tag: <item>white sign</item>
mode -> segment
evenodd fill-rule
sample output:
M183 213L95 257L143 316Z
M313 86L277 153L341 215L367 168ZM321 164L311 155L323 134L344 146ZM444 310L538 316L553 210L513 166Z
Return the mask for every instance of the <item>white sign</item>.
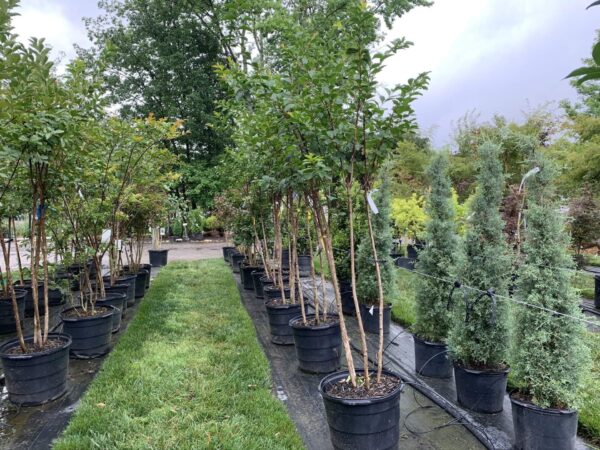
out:
M110 242L111 237L112 233L110 229L106 229L102 231L101 243L106 244Z

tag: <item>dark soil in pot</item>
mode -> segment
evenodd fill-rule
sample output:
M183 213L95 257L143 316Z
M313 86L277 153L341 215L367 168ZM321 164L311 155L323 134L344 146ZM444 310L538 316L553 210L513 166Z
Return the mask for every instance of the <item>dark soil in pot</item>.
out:
M135 301L136 283L137 277L134 275L127 275L125 276L121 276L116 279L116 284L122 285L124 284L128 286L127 297L127 307L131 307L135 305ZM105 289L110 287L110 277L106 276L103 278L105 285Z
M240 264L245 260L245 256L242 254L236 253L231 255L231 263L232 269L234 273L240 273Z
M149 249L148 251L149 255L149 259L151 266L156 267L161 267L167 265L168 259L168 249L159 250Z
M282 298L281 288L278 286L273 285L275 284L271 284L263 287L265 301L269 301ZM291 295L291 291L289 286L285 285L283 288L284 294L286 299L289 299Z
M14 316L12 302L12 297L9 293L9 297L0 296L0 334L16 333L16 322ZM19 316L22 321L25 316L25 303L26 291L15 289L15 295L19 312Z
M107 293L104 298L98 298L96 301L96 305L100 307L107 306L112 306L117 309L112 317L112 333L115 333L119 331L121 325L121 321L123 310L123 305L126 304L126 294L122 292L114 292L112 293Z
M506 390L508 374L511 369L497 370L477 370L466 368L455 362L454 367L455 382L458 402L464 407L473 411L490 414L503 411L503 401Z
M352 290L352 286L350 282L342 281L340 284L340 289L342 305L342 312L347 315L354 316L356 312L354 303L353 298Z
M225 261L228 261L230 252L235 251L235 247L233 246L224 246L223 248L222 246L223 257Z
M329 373L338 370L340 366L340 359L342 351L342 346L339 321L335 318L328 318L327 322L316 323L314 314L306 315L307 321L307 325L303 324L301 316L293 318L289 323L293 331L294 341L300 370L310 373Z
M541 408L515 396L511 396L512 413L515 437L514 446L515 450L575 450L578 420L577 411L545 408Z
M25 354L21 353L17 339L10 340L0 347L0 356L5 377L5 383L10 401L19 405L30 406L42 404L59 398L66 392L71 338L65 334L50 333L48 337L50 344L47 349L37 352L32 352ZM25 342L30 346L33 342L33 336L25 337Z
M112 314L119 314L113 306L96 306L96 315L90 315L78 307L69 308L65 310L60 314L63 324L63 332L72 337L72 342L70 353L72 357L84 359L99 357L107 353L110 348L110 344L112 328Z
M361 317L363 322L364 330L370 333L379 333L379 324L380 308L377 306L360 303L361 313ZM389 334L391 318L391 304L387 303L384 307L383 313L384 325L384 334Z
M241 279L244 290L253 290L254 288L252 276L252 272L259 270L259 266L243 265L240 267L241 271Z
M339 450L385 450L397 449L400 435L400 397L402 386L400 376L384 370L382 376L382 387L372 389L371 395L378 391L379 396L367 397L365 393L355 392L350 384L345 382L348 377L348 371L337 372L322 379L319 385L319 391L323 399L333 447ZM374 381L375 375L370 379ZM358 370L357 375L362 373Z
M271 333L271 342L280 345L294 345L294 340L293 331L289 324L290 320L301 314L301 309L299 304L282 304L278 301L271 301L266 303L266 307L268 315Z
M309 277L311 273L312 260L310 255L298 255L298 264L299 272L301 277Z
M447 345L442 343L429 342L421 339L414 334L415 364L415 370L418 375L432 378L443 379L451 378L453 371L452 361L449 354Z

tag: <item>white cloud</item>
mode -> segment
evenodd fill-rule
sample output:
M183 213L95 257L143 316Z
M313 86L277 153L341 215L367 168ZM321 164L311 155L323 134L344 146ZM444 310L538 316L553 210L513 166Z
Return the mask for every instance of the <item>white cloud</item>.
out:
M45 38L47 44L52 47L51 58L60 60L58 70L62 71L69 60L75 57L74 43L85 43L87 38L82 27L74 24L69 20L62 6L57 1L31 0L24 0L16 11L20 14L13 19L14 30L22 42L27 42L30 37Z

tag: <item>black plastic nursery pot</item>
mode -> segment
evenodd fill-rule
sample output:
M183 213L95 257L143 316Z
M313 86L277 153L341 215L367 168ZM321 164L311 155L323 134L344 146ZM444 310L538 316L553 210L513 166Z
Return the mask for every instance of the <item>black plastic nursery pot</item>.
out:
M284 270L289 270L290 266L289 265L289 249L282 249L282 255L281 268Z
M61 319L63 323L63 332L71 336L72 340L70 351L70 355L75 358L83 359L87 359L99 357L105 354L109 351L112 331L112 316L115 314L120 314L114 306L104 305L104 311L97 315L88 317L66 316L66 313L77 308L68 308L61 313ZM95 307L100 309L100 304Z
M261 270L257 271L255 271L251 273L251 274L255 296L257 298L262 298L264 297L263 288L263 284L261 280L265 276L265 272Z
M264 286L263 290L264 292L264 297L266 302L273 300L282 298L281 289L279 286L275 286L274 284L269 284L271 285ZM291 291L289 285L284 285L284 294L286 299L290 299L291 295Z
M131 307L135 305L135 298L137 275L122 275L116 279L116 284L121 285L128 285L127 298L127 307ZM110 287L110 277L108 276L103 277L105 285L105 289Z
M124 294L124 299L121 312L123 318L127 309L127 304L129 299L128 294L129 296L131 290L129 284L116 284L112 286L105 284L105 294Z
M246 266L242 265L240 268L240 272L242 284L245 290L253 290L254 288L252 276L252 272L259 270L259 266L249 266L251 265Z
M149 255L149 259L151 266L156 267L161 267L167 265L168 259L168 249L164 249L160 250L149 249L148 251Z
M112 315L112 333L115 333L119 331L121 324L122 315L123 309L123 305L126 304L126 294L122 292L115 292L111 293L107 293L105 297L96 299L96 306L107 306L109 305L114 307L118 310Z
M350 282L341 281L340 284L340 288L342 307L342 312L347 315L354 316L356 312L353 297L352 290L352 286Z
M600 275L596 275L594 276L595 284L595 298L594 300L595 308L600 309Z
M223 248L222 246L223 257L225 261L228 261L229 253L233 251L235 251L236 248L233 246L224 246Z
M312 259L310 255L298 255L298 266L300 277L309 277L311 273Z
M454 372L457 397L458 402L464 407L473 411L487 414L498 413L503 410L503 402L507 384L508 374L511 369L499 370L475 370L466 368L454 362Z
M23 290L26 292L25 299L25 314L30 315L34 313L33 296L33 292L31 280L26 281L24 286L16 286L17 289ZM65 301L65 297L59 288L54 288L48 287L48 302L49 306L57 306L63 304ZM38 307L41 313L43 312L44 304L44 281L38 281Z
M245 255L238 253L236 253L231 255L231 263L232 269L234 273L240 273L240 265L245 259Z
M136 299L140 299L145 296L146 286L146 279L149 275L148 271L140 268L136 274L130 273L126 273L125 276L135 276L136 280L135 282L134 297Z
M146 273L142 284L144 285L144 293L149 289L150 285L151 274L152 264L140 264L138 267L138 271L144 270L148 273ZM123 268L124 273L128 274L132 274L134 273L130 270L130 266L126 265ZM139 281L136 281L136 290L138 284L142 281L140 276L138 277Z
M48 338L60 342L60 346L39 352L23 354L19 353L10 353L12 349L19 346L18 339L13 339L0 346L0 359L2 363L9 400L17 405L30 406L43 404L61 397L66 392L67 384L70 345L72 341L69 335L56 333L49 333ZM27 336L24 341L29 345L33 342L33 336Z
M519 400L511 397L512 414L515 438L514 449L519 450L575 450L578 420L577 411L573 410L545 409Z
M294 342L300 370L309 373L328 373L333 372L339 369L342 350L342 345L339 321L317 325L304 326L302 317L298 316L289 321L289 325L293 331ZM306 316L309 321L315 318L314 313Z
M301 314L301 308L299 304L272 304L272 302L267 302L266 307L268 315L271 333L271 342L280 345L294 345L294 338L293 331L289 324L290 320Z
M414 334L415 366L415 370L418 375L432 378L443 379L451 378L453 371L452 361L449 354L447 345L442 343L429 342L421 339Z
M400 435L400 396L402 388L401 382L396 389L384 397L368 399L355 399L339 398L329 395L328 391L332 385L348 378L348 370L329 375L322 379L319 385L319 391L323 399L333 447L339 450L386 450L397 449ZM401 379L397 374L384 370L383 374ZM357 371L357 375L362 373Z
M379 327L380 307L368 305L361 303L360 306L361 316L363 323L364 331L371 333L379 333ZM384 327L384 334L389 334L391 318L391 302L384 305L383 315Z
M12 297L9 293L9 297L0 296L0 334L16 333L16 322L14 316L12 304ZM22 321L25 316L25 301L26 291L15 289L15 297L16 297L19 315Z
M402 268L410 270L414 270L415 266L416 259L407 257L400 257L395 260L396 262L396 266Z

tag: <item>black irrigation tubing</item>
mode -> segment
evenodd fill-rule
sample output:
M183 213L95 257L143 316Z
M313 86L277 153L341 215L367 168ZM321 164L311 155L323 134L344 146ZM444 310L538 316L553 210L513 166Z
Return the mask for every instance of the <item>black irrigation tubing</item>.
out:
M592 326L598 326L598 322L589 321L582 318L559 312L539 305L535 305L508 297L496 294L493 294L496 298L524 306L545 311L557 317L559 316L580 322ZM449 280L427 274L413 270L407 269L399 266L398 269L404 270L414 274L438 280L448 284L455 284L457 280ZM480 289L461 283L461 287L483 294L488 295L488 291L484 291Z

